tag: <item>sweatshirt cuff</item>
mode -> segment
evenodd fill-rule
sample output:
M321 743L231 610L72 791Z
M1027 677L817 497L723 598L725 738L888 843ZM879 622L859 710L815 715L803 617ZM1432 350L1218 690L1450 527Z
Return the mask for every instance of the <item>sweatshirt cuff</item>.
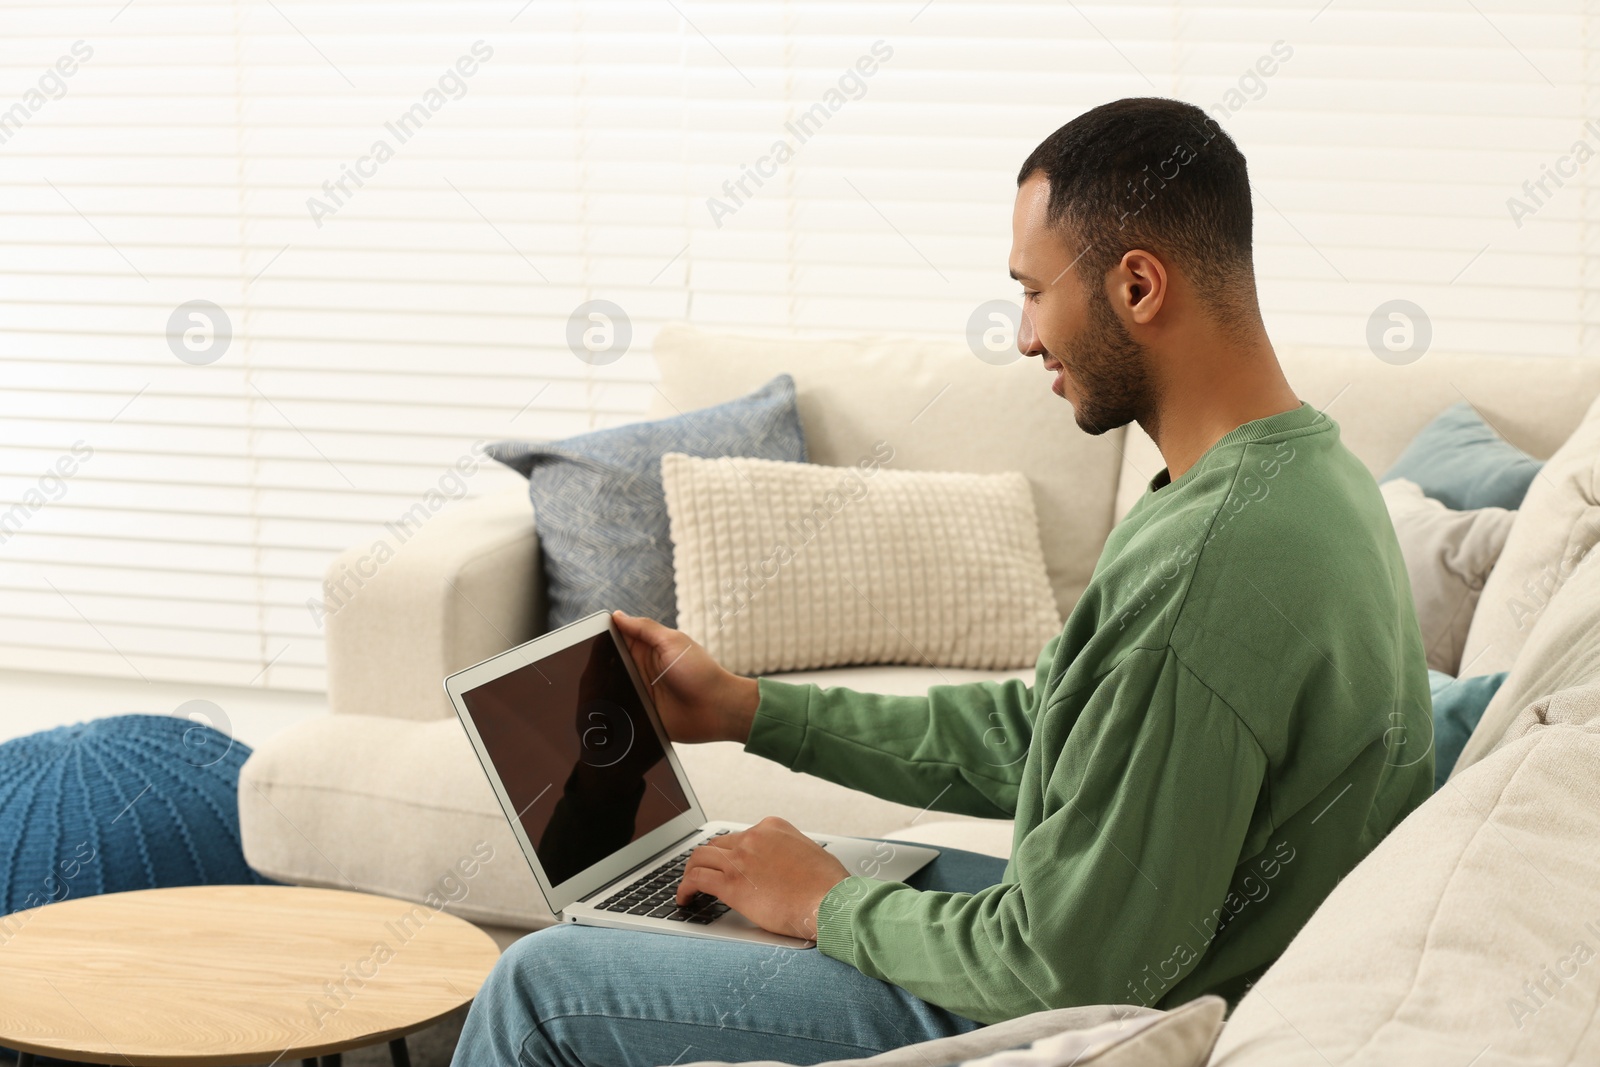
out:
M765 678L758 678L759 701L749 736L744 747L746 751L792 768L800 752L808 721L808 708L814 686L785 683Z
M853 914L864 901L871 890L884 884L874 879L862 876L847 876L830 890L819 904L817 916L817 947L824 954L860 969L856 961L856 944L853 932Z

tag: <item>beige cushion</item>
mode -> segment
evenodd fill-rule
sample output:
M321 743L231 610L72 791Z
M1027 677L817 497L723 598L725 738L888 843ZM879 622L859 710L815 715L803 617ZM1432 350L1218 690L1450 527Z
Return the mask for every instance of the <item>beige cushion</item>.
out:
M1029 666L1062 626L1044 564L1029 485L1020 473L989 475L892 470L892 451L856 467L842 468L744 458L701 459L670 452L660 462L673 546L679 628L696 637L726 669L745 674L876 663L997 669Z
M1157 1017L1121 1018L1087 1029L1070 1031L1037 1040L1028 1048L1001 1052L966 1062L967 1067L1201 1067L1207 1059L1222 1027L1226 1004L1219 996L1201 997Z
M907 1046L870 1057L830 1061L820 1067L996 1067L1197 1067L1204 1063L1222 1025L1225 1005L1221 998L1208 995L1165 1013L1131 1005L1090 1006L1043 1011L981 1028L970 1033ZM742 1067L784 1067L777 1061L746 1061ZM684 1067L721 1067L706 1060Z
M1513 665L1553 593L1563 584L1600 537L1600 402L1594 403L1582 424L1549 460L1529 488L1495 570L1487 581L1463 651L1463 658L1478 663L1477 674L1506 670Z
M991 671L950 668L935 669L922 666L874 665L794 672L772 675L779 680L797 685L814 684L824 688L841 687L860 692L894 695L924 695L933 685L957 685L977 681L1021 679L1031 686L1035 679L1034 666L1018 669Z
M1504 683L1493 697L1459 757L1453 773L1458 774L1508 740L1507 727L1526 706L1551 693L1600 682L1600 552L1590 550L1569 568L1563 568L1566 576L1539 615ZM1600 514L1591 506L1586 512L1586 524L1600 519ZM1585 537L1575 537L1573 544L1594 543L1592 533Z
M1461 664L1461 652L1481 590L1502 549L1516 513L1497 507L1458 512L1425 495L1416 483L1398 478L1380 486L1410 578L1412 595L1430 668L1455 676ZM1469 664L1471 673L1482 673Z
M1341 440L1377 476L1387 469L1422 428L1448 406L1466 400L1508 441L1537 458L1549 457L1571 434L1600 390L1600 361L1557 357L1511 357L1431 353L1415 363L1399 366L1381 363L1368 350L1299 346L1280 349L1278 358L1291 385L1301 399L1326 412L1340 424ZM1144 491L1146 481L1164 466L1158 450L1137 426L1130 427L1125 445L1129 463L1123 470L1116 501L1116 515L1120 519Z
M1464 1067L1469 1064L1600 1063L1600 1009L1594 994L1600 971L1600 855L1594 847L1600 833L1600 685L1555 696L1516 721L1514 741L1453 779L1397 827L1332 893L1275 964L1241 1001L1219 1040L1213 1067L1314 1067L1350 1063ZM1563 967L1574 972L1545 996L1530 993L1528 985ZM1588 945L1589 961L1580 967L1571 960L1578 942Z
M938 848L958 849L1009 860L1014 832L1013 821L990 819L964 819L957 821L945 816L930 818L924 815L904 827L893 830L882 836L896 840L928 845Z
M810 461L831 466L854 465L882 439L894 447L896 469L990 473L1014 470L1025 474L1033 487L1043 549L1059 612L1065 617L1086 585L1111 525L1123 430L1092 438L1077 429L1070 406L1052 393L1037 362L1021 360L1000 368L978 360L963 343L887 335L837 340L770 339L708 332L675 323L659 330L654 349L662 379L648 414L655 418L732 399L785 371L795 378Z

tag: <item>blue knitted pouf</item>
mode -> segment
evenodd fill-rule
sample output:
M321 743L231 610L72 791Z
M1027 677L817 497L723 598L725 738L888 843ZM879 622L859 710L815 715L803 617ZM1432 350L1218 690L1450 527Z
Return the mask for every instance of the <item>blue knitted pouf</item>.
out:
M217 730L176 716L131 714L60 727L0 744L0 915L66 899L127 890L203 884L271 884L248 867L242 853L236 792L240 767L251 750Z

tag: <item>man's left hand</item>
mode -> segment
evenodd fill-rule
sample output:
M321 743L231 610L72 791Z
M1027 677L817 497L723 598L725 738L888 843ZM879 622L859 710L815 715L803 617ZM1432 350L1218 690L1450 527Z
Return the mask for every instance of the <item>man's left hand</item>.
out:
M768 817L748 829L716 838L692 851L675 899L681 905L697 892L713 895L767 931L812 940L816 939L817 906L832 888L848 876L848 871L832 854L781 818Z

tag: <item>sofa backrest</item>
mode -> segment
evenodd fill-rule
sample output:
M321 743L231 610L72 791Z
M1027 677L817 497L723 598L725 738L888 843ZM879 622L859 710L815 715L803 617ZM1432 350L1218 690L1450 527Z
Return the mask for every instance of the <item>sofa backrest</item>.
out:
M835 340L791 340L729 335L673 323L660 329L654 349L662 377L648 417L659 418L732 399L785 372L794 377L811 462L844 467L872 454L875 441L886 441L895 449L890 468L979 472L1022 471L1031 482L1048 572L1063 619L1082 594L1112 524L1112 508L1120 471L1123 429L1095 437L1078 430L1068 406L1050 391L1047 376L1034 361L995 366L979 361L962 343L895 336L877 336Z
M892 465L906 470L1022 471L1032 482L1049 574L1063 618L1081 595L1109 531L1165 465L1154 443L1136 426L1093 437L1078 429L1067 404L1052 393L1037 362L1019 360L1001 367L983 363L960 342L885 335L825 340L776 339L716 332L669 323L657 335L655 351L662 377L648 416L658 418L724 401L753 390L781 372L794 376L811 462L851 466L883 439L896 449ZM1343 442L1377 475L1387 468L1425 424L1451 404L1467 400L1514 445L1545 459L1566 440L1600 390L1600 360L1431 353L1409 366L1388 365L1363 348L1284 347L1278 355L1299 397L1326 411L1340 423Z
M1431 353L1413 364L1398 366L1379 361L1366 349L1286 347L1279 349L1279 360L1298 397L1325 411L1340 424L1342 442L1377 476L1387 469L1421 428L1449 406L1465 400L1513 444L1539 459L1546 459L1569 437L1600 390L1600 360ZM1164 466L1154 445L1138 426L1130 426L1125 447L1127 458L1119 483L1116 512L1119 519L1144 491L1146 478Z
M1600 404L1597 400L1585 420L1545 466L1528 490L1499 558L1484 587L1463 648L1463 657L1476 665L1470 673L1509 672L1459 756L1455 771L1468 767L1516 734L1507 726L1535 702L1563 690L1600 684L1600 531Z

